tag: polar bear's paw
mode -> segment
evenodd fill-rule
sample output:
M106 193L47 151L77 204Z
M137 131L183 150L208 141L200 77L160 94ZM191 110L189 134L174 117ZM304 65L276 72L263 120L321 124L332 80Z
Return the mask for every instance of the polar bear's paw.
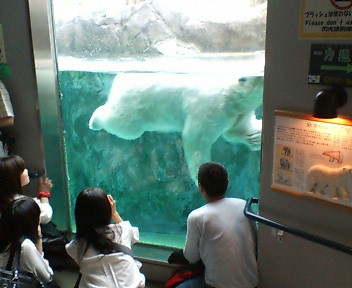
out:
M257 151L261 149L261 130L257 131L256 131L251 134L246 135L246 141L249 147L252 151Z

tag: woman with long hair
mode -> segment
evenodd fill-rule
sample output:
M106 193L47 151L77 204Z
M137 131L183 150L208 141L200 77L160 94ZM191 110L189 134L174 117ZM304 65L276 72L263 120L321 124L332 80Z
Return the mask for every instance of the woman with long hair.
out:
M82 276L79 287L128 287L132 288L145 287L145 276L139 270L141 263L136 260L129 254L122 252L119 245L129 248L139 240L139 233L138 228L132 227L129 221L123 221L116 209L116 204L112 196L107 194L99 188L87 188L80 192L76 200L75 210L76 230L76 234L75 239L65 246L68 253L79 266ZM112 219L115 224L110 224Z
M0 267L5 270L12 250L21 247L20 270L22 271L31 273L39 282L48 284L52 281L53 275L53 271L49 265L47 260L42 257L42 245L39 225L40 213L39 207L33 199L28 197L22 197L10 202L2 212L0 219Z
M16 155L11 155L0 158L0 213L2 212L9 202L20 197L22 197L23 193L22 187L28 184L30 181L28 174L28 171L25 167L25 162L20 156ZM41 224L47 224L51 220L53 212L52 208L49 202L50 195L50 191L53 186L50 179L46 177L41 177L38 188L39 192L35 200L39 206L41 211L41 216L40 220Z

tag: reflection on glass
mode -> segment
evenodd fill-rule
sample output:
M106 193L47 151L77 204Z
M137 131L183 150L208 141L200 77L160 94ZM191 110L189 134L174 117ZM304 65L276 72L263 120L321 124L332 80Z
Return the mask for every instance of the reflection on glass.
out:
M98 186L115 196L120 214L140 228L142 242L182 247L186 228L186 218L190 211L204 204L196 185L196 175L199 164L206 161L218 161L227 167L230 177L229 196L245 198L258 196L260 153L262 88L263 83L266 1L252 0L235 1L231 0L175 1L167 0L125 1L91 1L55 0L53 4L55 21L55 32L58 57L59 75L69 190L72 208L79 191L90 186Z

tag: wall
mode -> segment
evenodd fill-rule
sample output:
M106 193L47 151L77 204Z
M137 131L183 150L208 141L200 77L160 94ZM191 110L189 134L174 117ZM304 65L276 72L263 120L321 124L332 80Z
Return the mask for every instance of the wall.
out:
M9 92L13 106L15 115L15 121L13 126L5 129L9 133L13 135L15 139L15 143L11 148L11 152L19 155L24 158L28 169L39 171L43 170L44 164L44 157L42 147L42 141L40 131L39 104L38 103L37 90L30 29L29 23L28 6L27 1L18 1L0 0L0 22L3 26L4 39L7 63L10 67L12 72L12 77L8 79L2 79ZM36 183L33 183L26 187L27 192L32 194L36 192Z
M350 210L337 208L331 205L324 205L314 202L301 199L286 193L278 192L271 189L273 159L274 117L274 111L278 109L312 114L314 98L319 90L326 88L319 85L307 85L307 79L309 64L310 44L315 43L321 43L350 44L350 40L333 39L299 39L299 31L300 1L269 0L268 7L264 103L264 118L261 172L260 215L276 221L352 247L352 214ZM259 254L260 288L336 287L343 288L351 287L352 277L350 270L352 266L352 256L285 233L282 242L276 240L275 230L267 226L259 225ZM351 117L352 105L352 89L348 87L347 92L351 95L348 104L339 110L340 114Z
M54 186L52 193L51 204L54 210L54 215L53 219L60 229L69 229L67 196L65 187L64 172L65 167L62 154L62 142L58 131L61 131L59 113L56 72L54 60L52 59L48 23L49 19L48 14L48 2L44 0L16 1L0 0L0 22L3 26L3 31L7 62L12 71L12 76L8 79L2 79L9 92L15 113L15 122L13 126L3 130L14 135L15 142L11 149L10 153L19 155L25 160L28 170L44 172L53 180ZM38 178L31 180L30 184L25 187L25 194L35 196L37 192ZM34 7L41 7L36 14L30 10ZM31 31L31 27L36 27L35 31ZM52 157L44 157L50 155Z

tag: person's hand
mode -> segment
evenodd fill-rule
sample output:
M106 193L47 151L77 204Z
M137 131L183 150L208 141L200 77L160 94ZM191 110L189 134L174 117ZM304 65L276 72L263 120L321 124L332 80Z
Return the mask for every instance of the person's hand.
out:
M38 239L36 243L35 244L36 247L39 253L42 254L42 238L41 227L42 226L38 225Z
M112 219L115 223L119 223L123 221L123 220L120 216L116 209L116 202L113 198L112 195L107 195L107 197L109 201L111 209L112 215Z
M38 188L38 192L50 192L53 186L51 179L47 178L49 177L41 176L43 177L40 177Z
M42 226L38 225L38 230L37 228L38 232L38 235L41 240L42 235L41 231L41 227Z
M49 177L42 176L41 178L40 176L38 187L38 192L37 196L40 200L41 203L49 203L49 199L51 196L51 189L53 186L51 179L47 178Z
M113 198L112 195L107 195L107 197L109 201L111 208L111 210L112 214L116 213L116 202Z

